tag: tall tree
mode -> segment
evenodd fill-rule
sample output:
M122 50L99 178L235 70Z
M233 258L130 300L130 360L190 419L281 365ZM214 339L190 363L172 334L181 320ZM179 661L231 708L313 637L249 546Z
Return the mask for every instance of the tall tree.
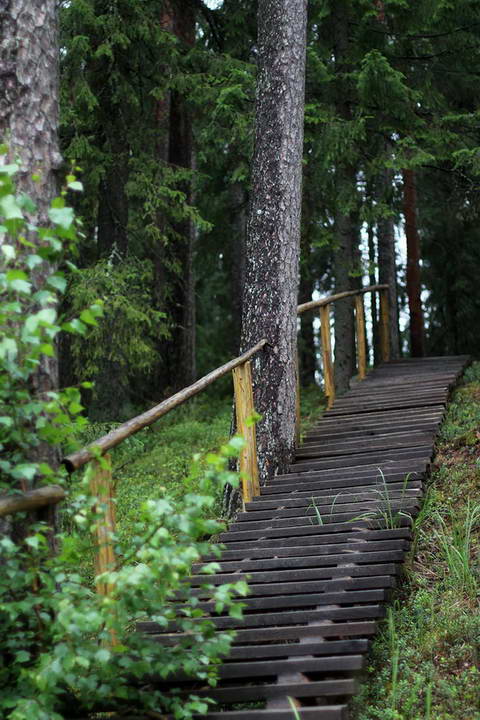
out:
M57 3L52 0L39 0L36 4L25 0L6 0L0 12L0 131L0 140L8 144L12 158L18 158L21 169L18 188L32 199L36 206L31 218L33 223L39 226L48 226L48 212L51 202L57 191L56 173L61 163L58 145L58 66ZM58 368L56 359L44 355L33 377L35 390L44 394L58 385ZM38 450L41 457L52 464L57 462L56 450L48 446L41 445ZM40 284L48 269L45 264L36 269L36 277Z
M343 156L337 163L335 173L338 197L335 213L335 245L334 249L335 293L353 289L352 274L358 241L357 191L356 187L357 175L356 166ZM348 78L352 69L349 63L349 34L350 4L349 0L335 0L331 9L334 32L334 54L336 85L335 103L337 116L346 124L352 119L351 105L352 100L350 84ZM350 379L354 373L355 363L355 336L352 300L348 299L337 302L334 307L335 357L335 382L337 393L342 394L348 390Z
M300 229L307 5L306 0L260 0L258 7L258 73L256 103L255 146L252 173L252 189L247 234L247 249L242 338L242 348L246 349L265 336L269 344L254 362L254 387L255 407L262 416L257 429L260 474L263 482L285 468L294 450L295 430L297 303Z

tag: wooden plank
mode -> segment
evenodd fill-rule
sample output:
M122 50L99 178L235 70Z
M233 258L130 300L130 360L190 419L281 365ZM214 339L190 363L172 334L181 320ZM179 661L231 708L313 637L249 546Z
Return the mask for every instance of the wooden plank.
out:
M326 495L318 494L314 491L303 493L290 493L281 497L273 495L261 498L256 502L249 503L246 508L246 512L273 510L277 510L285 508L298 508L314 506L320 512L329 513L337 509L341 511L346 509L340 506L346 505L350 506L355 503L373 502L377 501L384 504L391 502L398 504L401 500L416 499L421 495L415 488L409 489L405 487L395 491L387 484L383 485L379 483L364 490L341 489L333 495ZM324 521L316 523L322 525Z
M303 625L289 625L249 629L236 628L233 648L242 643L250 643L254 646L263 643L273 643L284 641L290 644L297 641L312 640L312 634L316 638L325 638L329 643L334 639L368 638L375 634L378 625L375 620L365 619L350 621L337 620L333 621L323 617L315 620L315 624ZM157 634L154 627L152 631L154 641L169 646L174 645L186 638L185 634L179 633L167 633ZM382 608L377 608L380 613L377 617L383 617L385 613L381 614Z
M273 612L268 612L257 614L247 614L240 620L228 617L213 617L209 618L216 629L237 629L236 639L242 640L244 630L248 628L267 628L284 625L309 623L321 620L356 620L377 619L385 616L385 608L377 604L368 604L349 607L328 607L312 610L300 610ZM142 632L158 634L159 631L165 631L164 627L153 621L137 622L137 629ZM314 632L318 634L316 626ZM172 631L176 628L172 625Z
M280 557L261 559L244 559L239 562L230 562L222 561L218 562L218 573L239 572L237 573L263 570L272 570L314 567L324 567L346 563L356 563L375 564L381 562L403 562L405 547L391 549L387 548L376 549L369 546L367 549L360 549L354 554L335 554L288 557ZM202 564L193 565L192 572L196 574L201 572Z
M222 681L233 679L251 680L263 677L270 677L286 673L309 673L355 672L361 670L365 662L361 655L356 654L313 658L297 657L279 660L240 662L230 662L219 667L218 672L219 677ZM191 675L182 672L178 672L165 679L154 677L150 679L154 682L162 684L193 679Z
M250 710L211 712L201 716L194 716L194 720L293 720L293 715L292 710L274 710L250 709ZM300 720L347 720L347 705L338 705L318 706L312 707L301 707L296 709L296 714ZM146 720L139 718L122 718L122 720Z
M384 483L376 478L369 480L363 478L353 479L349 478L337 481L333 487L328 483L320 481L298 482L291 485L275 486L262 488L262 495L253 502L261 502L265 499L277 500L278 499L285 499L289 497L325 496L329 495L333 492L343 491L358 492L366 490L379 489L384 490L387 488L389 493L393 491L401 491L406 488L421 493L423 492L423 484L421 480L411 480L400 475L400 478L396 481L390 479Z
M332 578L320 580L314 580L281 582L256 583L249 580L249 597L262 597L272 595L282 595L304 593L337 592L348 590L357 590L391 588L395 587L395 578L387 574L380 574L366 577L354 577L348 576L341 578ZM211 591L205 588L198 588L190 587L188 592L198 597L211 597Z
M373 440L361 442L337 443L336 445L323 447L321 443L305 445L298 449L295 454L295 459L339 457L352 454L356 452L371 452L381 450L391 450L399 448L411 448L420 446L424 447L430 442L433 446L434 438L433 433L416 434L412 434L397 438L388 438L380 440Z
M305 544L298 546L288 546L275 549L275 558L279 558L300 557L312 555L316 557L327 556L333 554L352 554L358 552L369 552L391 550L408 550L408 543L404 540L395 540L373 541L366 539L350 543L346 543L338 542L330 544L312 546ZM268 559L272 554L269 548L263 548L253 547L248 550L248 559ZM242 550L236 551L227 551L222 552L222 564L236 560L243 560L245 554ZM218 559L216 555L207 555L205 559L213 562Z
M197 587L207 583L219 584L239 580L247 580L252 583L285 583L290 582L313 581L320 579L350 578L374 576L393 575L398 572L398 565L391 563L379 563L370 565L366 564L348 564L336 566L299 568L295 567L285 570L280 570L249 572L244 573L236 571L230 573L207 575L198 574L190 577L186 582L193 586Z
M319 656L326 655L337 655L363 653L367 651L369 646L369 641L365 639L323 641L313 641L307 638L308 642L304 642L296 644L290 642L287 644L243 646L233 646L226 661L272 658L281 657L295 657L305 655ZM317 626L311 626L312 635Z
M356 689L356 682L351 679L341 679L339 680L329 680L299 683L292 683L238 687L220 688L210 688L198 691L198 695L211 697L219 702L244 702L281 696L289 696L293 698L353 695Z
M371 589L369 590L357 590L326 593L310 593L299 595L252 597L243 598L239 600L233 600L234 604L243 604L245 611L272 610L288 609L292 611L299 608L328 605L342 605L354 603L378 603L384 601L387 596L386 589ZM200 601L197 606L206 612L211 614L211 618L217 619L225 617L224 613L216 613L214 601Z

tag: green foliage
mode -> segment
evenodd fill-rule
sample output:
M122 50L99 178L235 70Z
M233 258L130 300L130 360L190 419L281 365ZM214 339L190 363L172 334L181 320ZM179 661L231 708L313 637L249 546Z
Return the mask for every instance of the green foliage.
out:
M34 479L59 480L61 473L40 460L42 444L68 444L72 432L82 427L86 421L80 417L81 408L79 387L54 392L52 385L38 384L38 376L55 374L55 342L61 330L75 334L85 334L88 325L94 325L101 312L101 306L94 303L78 317L62 323L58 313L58 300L66 285L65 275L61 268L76 241L76 226L72 210L65 202L66 191L53 201L49 214L52 224L50 228L37 227L31 219L36 210L30 199L16 193L15 176L19 169L16 165L0 165L0 232L2 236L1 252L3 256L0 289L2 300L0 315L2 334L0 341L0 447L2 454L0 465L0 480L2 487L12 488L18 483L31 484ZM75 189L75 178L69 178L69 184ZM38 392L32 392L32 387L38 386Z
M152 270L151 263L131 257L115 262L110 258L76 272L70 282L69 293L72 311L77 314L82 308L100 298L104 306L103 318L90 331L88 344L78 337L72 341L72 352L75 362L76 375L81 379L96 377L103 371L106 362L115 366L123 384L127 385L132 374L146 374L157 361L156 346L159 338L168 335L165 314L155 309L152 294Z
M61 720L70 715L72 707L87 716L103 710L168 712L181 719L207 710L208 700L171 694L167 697L154 684L180 671L214 686L219 658L227 652L232 634L218 633L199 605L199 598L185 589L184 581L205 552L219 554L206 539L223 527L211 517L215 501L213 489L238 480L228 469L228 460L239 451L236 438L195 466L196 492L186 492L174 501L166 495L138 503L140 511L126 538L114 537L116 563L94 581L111 585L108 596L95 592L78 573L78 541L104 524L104 506L90 491L91 468L73 486L62 524L70 529L70 535L56 533L55 540L61 553L52 556L52 531L47 525L16 515L14 525L22 530L15 543L7 531L0 541L0 684L2 688L0 715L7 720ZM5 330L1 342L0 404L2 459L0 467L3 490L14 493L30 482L63 481L63 474L45 461L37 462L37 452L68 444L86 425L79 415L81 409L78 388L44 392L36 388L35 378L44 361L55 361L55 339L61 330L83 336L91 326L95 332L101 309L95 304L82 311L79 317L60 324L57 309L66 278L57 268L75 244L75 217L63 194L52 203L50 228L38 228L24 214L34 214L33 202L16 194L14 179L17 166L0 166L0 227L5 268L0 277L2 296L0 315ZM213 587L207 577L219 567L214 562L196 571L205 573L205 588L217 611L239 617L243 607L235 598L248 592L244 582ZM178 643L168 647L133 629L140 619L153 620L161 628L182 630ZM80 189L75 178L69 178L70 190Z

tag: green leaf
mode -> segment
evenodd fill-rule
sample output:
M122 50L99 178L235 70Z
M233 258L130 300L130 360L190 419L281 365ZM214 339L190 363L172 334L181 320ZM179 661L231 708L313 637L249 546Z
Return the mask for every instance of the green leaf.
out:
M75 191L80 192L82 192L84 188L82 183L78 181L73 181L68 183L68 188Z
M74 213L72 208L68 207L58 208L52 207L49 211L49 217L52 222L57 225L65 229L69 229L72 225L74 221Z
M3 215L7 220L18 219L23 220L23 215L20 207L16 199L13 194L9 194L0 199L0 215Z
M9 260L16 258L16 254L14 246L7 244L5 244L1 246L1 248L2 252L8 261Z
M19 479L33 480L37 472L37 465L33 464L26 463L17 465L11 473L14 478Z
M48 278L47 284L52 287L56 289L61 293L65 292L67 282L63 276L59 274L54 274Z
M29 294L31 290L31 285L28 281L28 276L23 271L17 270L11 270L6 273L6 278L7 284L11 290L22 293Z
M87 309L80 314L80 320L86 324L95 326L97 323L96 319L92 313L91 310Z

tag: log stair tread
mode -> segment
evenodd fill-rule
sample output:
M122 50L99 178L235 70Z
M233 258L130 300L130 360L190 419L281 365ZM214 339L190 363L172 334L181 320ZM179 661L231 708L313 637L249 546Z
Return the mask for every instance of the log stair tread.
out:
M286 474L275 477L218 538L224 547L215 575L202 575L202 565L194 566L189 585L218 631L230 628L237 630L231 650L221 667L215 689L181 674L158 682L161 687L214 699L206 720L294 720L293 704L301 720L347 720L349 698L355 693L369 643L385 613L385 606L411 542L411 524L421 505L423 485L433 455L435 439L450 392L468 362L467 356L401 360L379 366L337 401L308 432ZM250 594L241 600L245 608L241 620L216 612L205 583L216 585L242 579L249 580ZM165 630L152 621L138 623L139 630L170 646L183 638L173 625Z

